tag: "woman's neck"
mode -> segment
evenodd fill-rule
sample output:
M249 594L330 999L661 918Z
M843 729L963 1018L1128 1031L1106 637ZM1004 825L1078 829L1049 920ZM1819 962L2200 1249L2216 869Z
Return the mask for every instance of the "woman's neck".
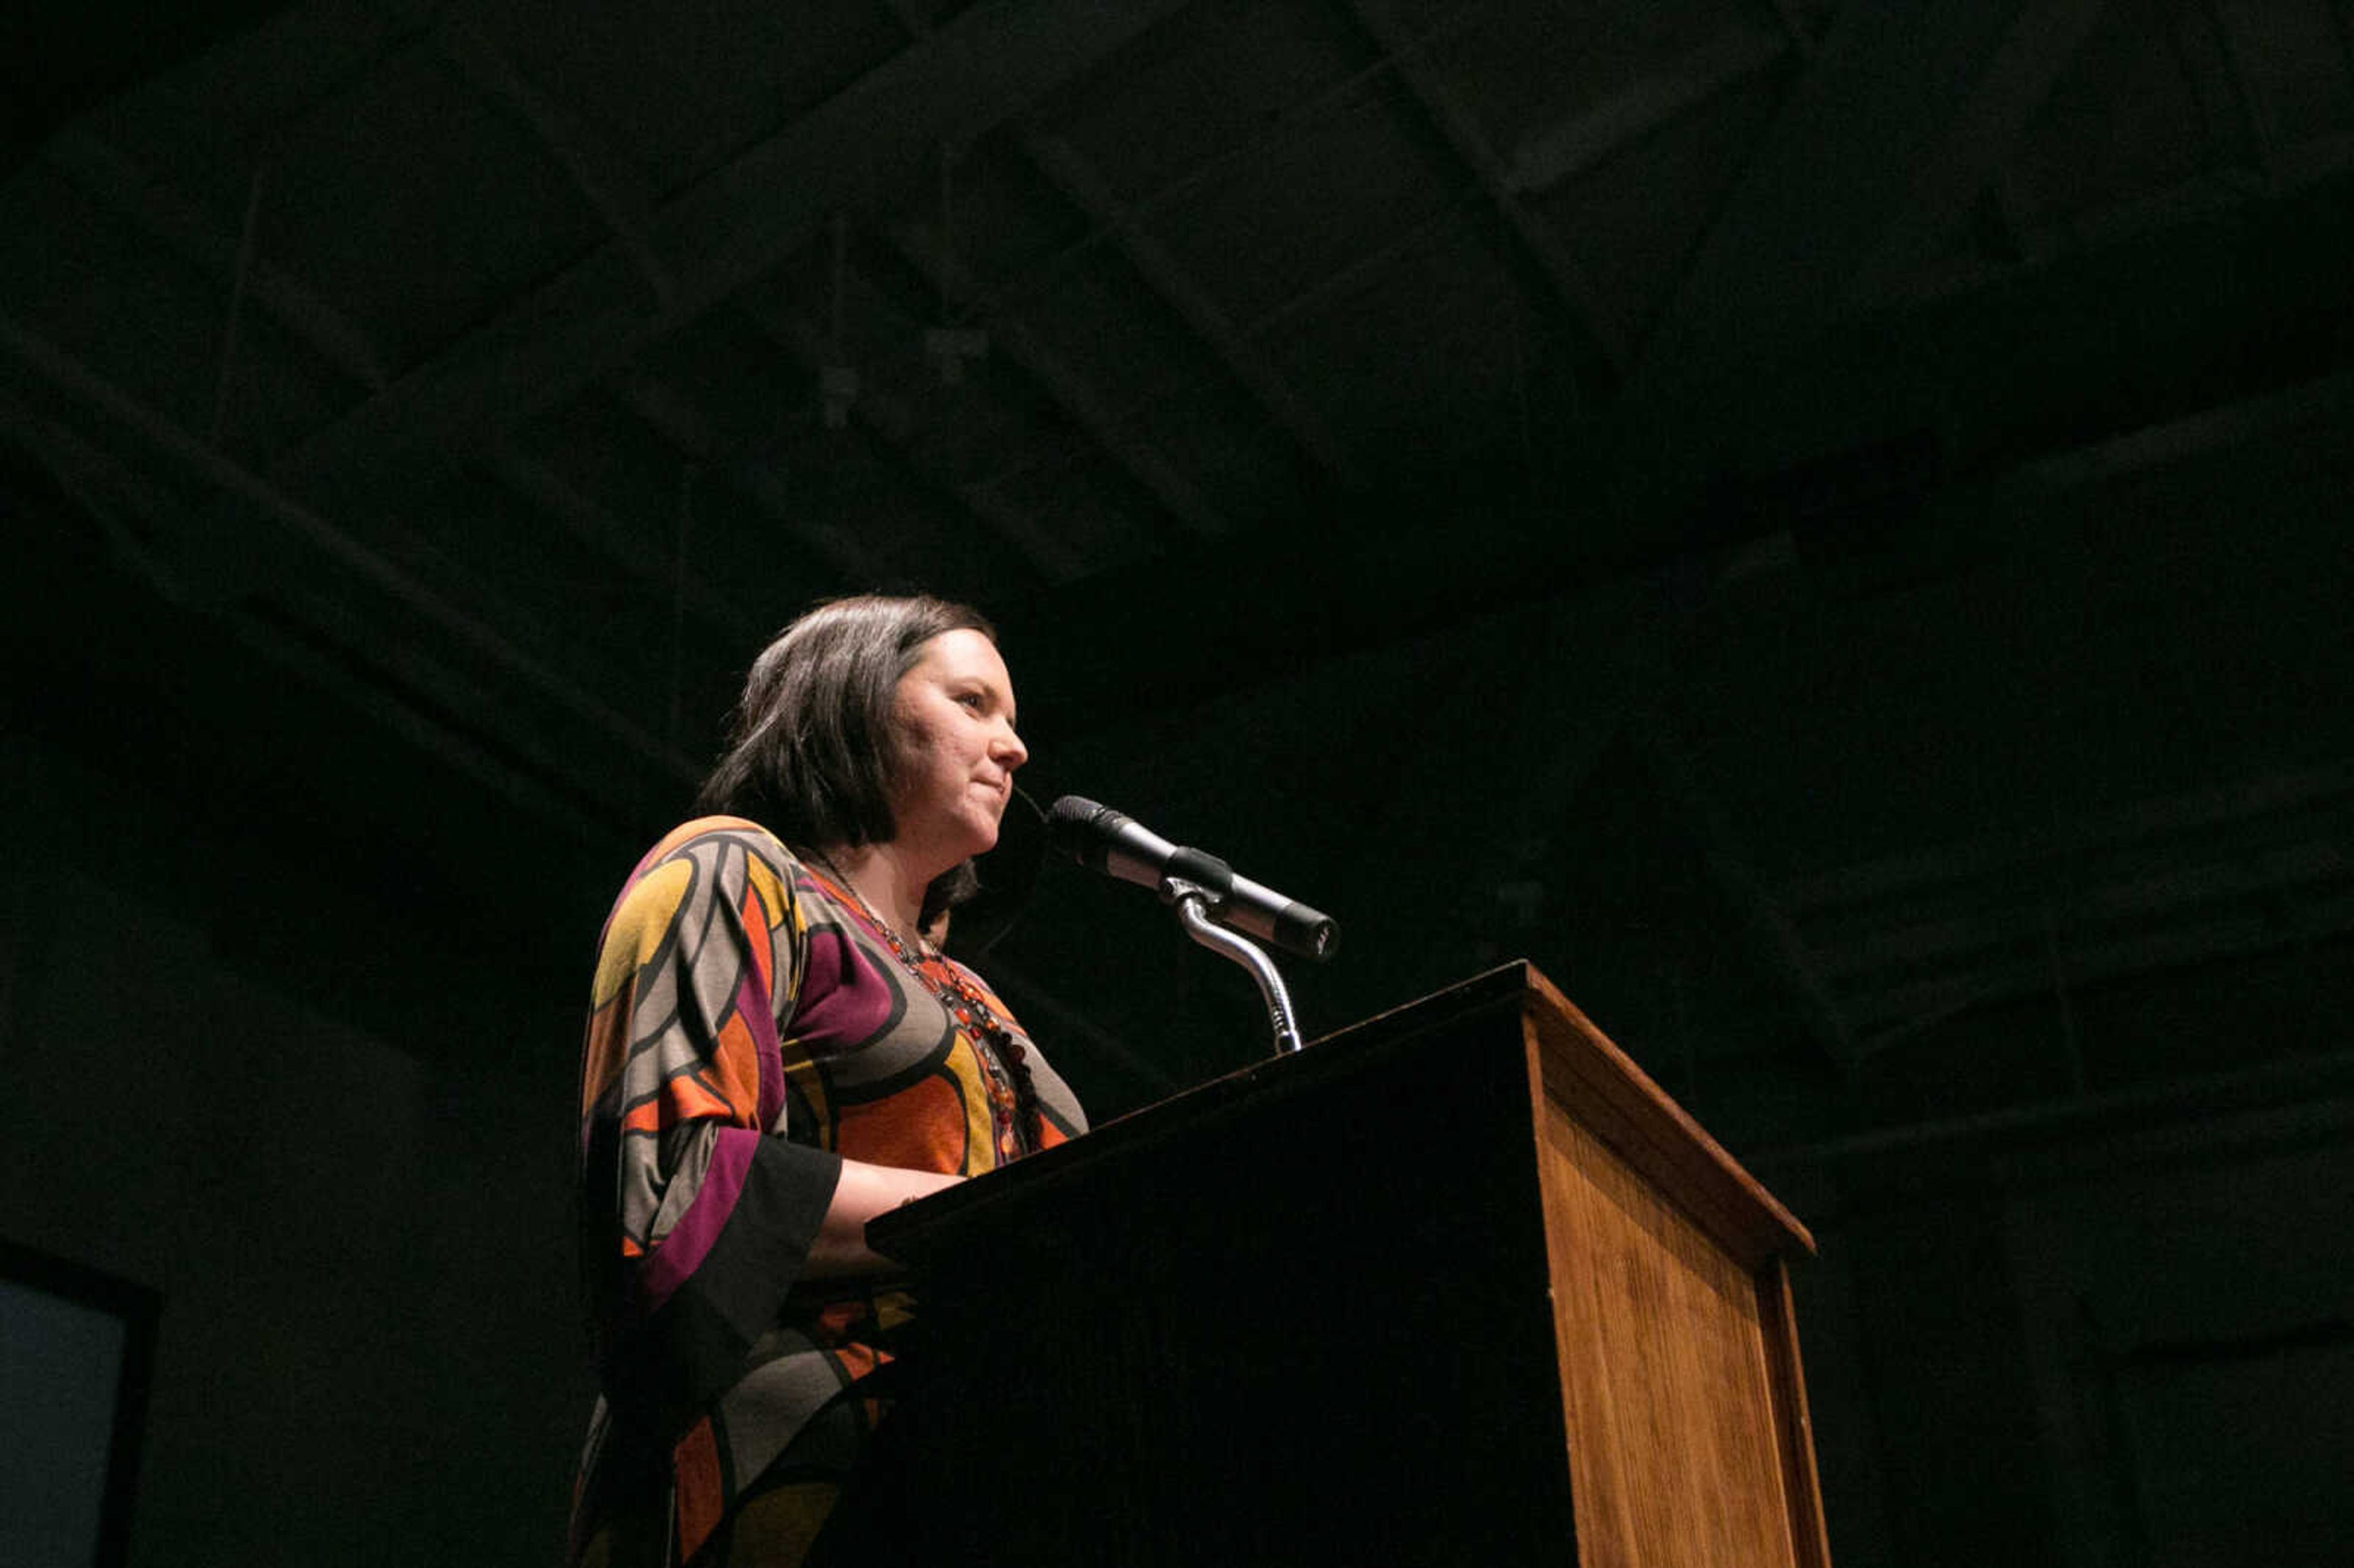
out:
M888 842L854 847L833 846L821 851L823 860L838 871L874 914L891 926L895 934L912 949L917 947L923 898L931 878L918 867L909 864L898 846Z

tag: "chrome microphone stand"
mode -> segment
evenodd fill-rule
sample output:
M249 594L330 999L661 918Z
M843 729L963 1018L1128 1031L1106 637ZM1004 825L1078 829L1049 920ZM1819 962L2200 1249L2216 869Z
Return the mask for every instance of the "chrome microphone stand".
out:
M1204 906L1215 905L1215 895L1200 884L1175 875L1163 875L1157 890L1162 902L1173 906L1189 937L1197 943L1233 960L1250 973L1267 1007L1278 1055L1297 1052L1301 1044L1292 1003L1285 982L1268 955L1254 942L1214 923Z

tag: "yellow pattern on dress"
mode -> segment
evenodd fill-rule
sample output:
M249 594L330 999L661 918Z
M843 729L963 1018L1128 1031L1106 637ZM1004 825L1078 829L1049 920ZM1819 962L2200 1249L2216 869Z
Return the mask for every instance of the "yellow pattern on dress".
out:
M663 940L695 874L695 867L686 860L674 860L654 867L631 885L612 915L592 985L591 1010L604 1006L652 960Z

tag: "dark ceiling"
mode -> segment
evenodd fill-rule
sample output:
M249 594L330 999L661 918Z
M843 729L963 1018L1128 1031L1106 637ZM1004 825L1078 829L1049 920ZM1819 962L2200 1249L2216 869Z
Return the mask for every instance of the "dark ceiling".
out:
M1318 1029L1525 950L1740 1147L2231 1069L2211 1020L2260 1012L2273 1057L2335 1032L2354 909L2347 503L2354 441L2354 7L2327 0L2050 0L1929 7L1887 0L733 2L685 7L331 0L189 8L161 32L136 7L82 6L21 48L0 232L0 449L16 567L5 597L11 727L174 804L144 834L255 847L367 918L429 930L535 987L578 966L611 885L686 800L741 669L769 630L825 594L918 585L981 602L1000 619L1028 717L1039 790L1096 794L1344 916L1348 950L1298 983ZM1148 899L1060 878L997 955L1016 1000L1102 1105L1129 1105L1248 1054L1247 987L1165 931Z

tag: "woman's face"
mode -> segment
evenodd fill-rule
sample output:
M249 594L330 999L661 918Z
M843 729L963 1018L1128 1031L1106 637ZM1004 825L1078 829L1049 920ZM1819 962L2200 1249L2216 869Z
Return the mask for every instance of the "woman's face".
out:
M977 630L960 629L938 635L920 646L917 662L897 681L893 717L902 752L891 802L896 832L895 841L944 869L993 847L1015 772L1028 755L1014 728L1015 705L1009 673L992 641Z

